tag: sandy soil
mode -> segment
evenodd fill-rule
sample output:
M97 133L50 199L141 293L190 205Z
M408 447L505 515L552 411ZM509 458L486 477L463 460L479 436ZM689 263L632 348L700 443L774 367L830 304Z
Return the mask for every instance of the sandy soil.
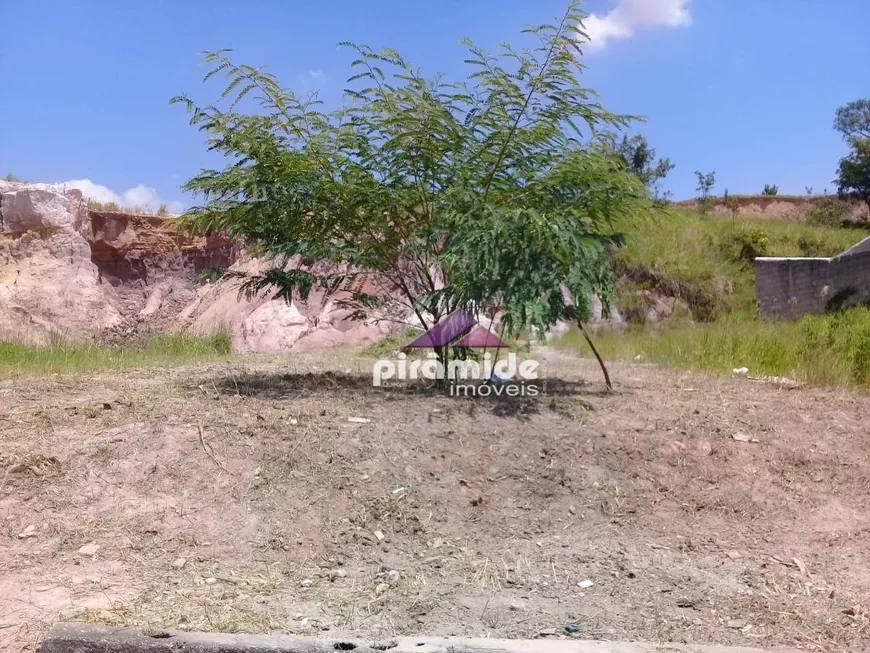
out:
M813 651L862 650L870 638L870 435L866 426L870 397L822 389L787 389L746 379L667 371L641 365L614 365L617 393L604 393L594 363L547 351L551 395L539 400L505 401L457 399L416 391L370 388L368 363L345 353L217 366L112 375L0 381L0 650L33 650L41 633L58 619L232 632L351 633L382 637L403 633L522 637L565 637L565 625L575 623L582 638L796 647Z

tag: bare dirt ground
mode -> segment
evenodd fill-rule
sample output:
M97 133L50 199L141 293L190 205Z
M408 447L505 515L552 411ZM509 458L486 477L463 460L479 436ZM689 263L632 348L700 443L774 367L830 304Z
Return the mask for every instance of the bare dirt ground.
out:
M576 624L582 638L794 647L814 651L859 651L870 642L870 440L867 427L870 397L823 389L785 389L744 379L669 371L641 365L614 365L617 393L604 393L594 363L548 351L548 375L577 383L550 383L552 395L539 400L454 399L425 392L370 388L370 363L342 352L271 361L133 373L0 381L0 650L33 651L41 633L60 618L142 627L248 632L466 635L520 637L564 637L566 624Z

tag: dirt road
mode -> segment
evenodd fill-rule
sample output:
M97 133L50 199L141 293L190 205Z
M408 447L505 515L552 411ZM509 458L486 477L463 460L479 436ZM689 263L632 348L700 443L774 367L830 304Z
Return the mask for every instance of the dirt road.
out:
M757 646L790 645L817 651L860 650L870 639L870 398L824 389L787 389L749 380L666 371L641 365L614 365L617 394L604 394L594 363L550 353L547 375L562 378L542 400L506 401L459 399L400 389L372 390L367 372L371 363L342 354L296 356L286 363L264 362L98 376L0 381L0 650L32 650L40 634L59 618L132 626L258 632L465 635L515 637L561 637L570 623L583 638L711 643Z

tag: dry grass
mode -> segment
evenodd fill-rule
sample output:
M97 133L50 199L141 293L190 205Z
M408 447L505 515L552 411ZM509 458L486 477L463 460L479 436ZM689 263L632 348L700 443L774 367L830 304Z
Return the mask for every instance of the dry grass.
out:
M155 215L163 217L168 217L172 216L165 204L161 204L156 210L140 206L123 206L113 201L105 202L89 199L88 204L88 210L110 212L117 212L140 215Z

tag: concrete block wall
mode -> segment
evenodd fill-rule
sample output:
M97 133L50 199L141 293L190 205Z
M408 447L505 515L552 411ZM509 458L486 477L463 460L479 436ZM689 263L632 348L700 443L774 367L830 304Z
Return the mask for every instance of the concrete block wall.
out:
M862 247L855 247L834 258L777 258L763 257L755 259L756 291L760 314L766 317L781 319L795 319L806 313L817 314L824 313L831 301L848 296L848 304L870 300L870 252Z

